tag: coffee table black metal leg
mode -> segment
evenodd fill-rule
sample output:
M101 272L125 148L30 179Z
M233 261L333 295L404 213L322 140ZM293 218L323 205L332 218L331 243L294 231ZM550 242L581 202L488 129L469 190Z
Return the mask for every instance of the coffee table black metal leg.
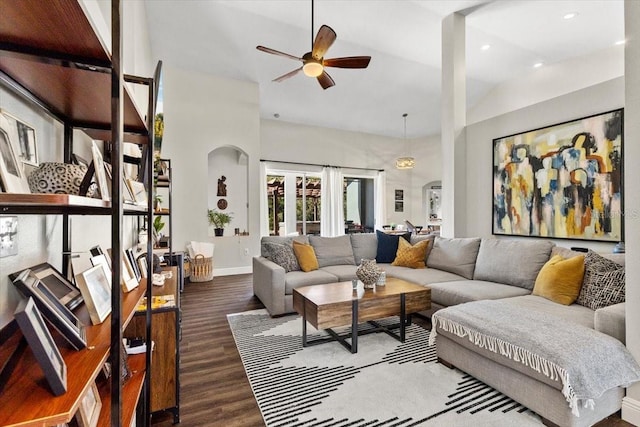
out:
M352 315L351 338L351 353L357 353L358 329L358 300L356 299L352 301Z
M302 330L302 343L303 347L307 347L307 330L306 309L306 304L303 304L303 310L302 323L303 321Z
M400 322L400 341L404 343L405 341L406 319L406 302L405 295L404 293L400 295L401 299L401 302L400 300L401 305Z

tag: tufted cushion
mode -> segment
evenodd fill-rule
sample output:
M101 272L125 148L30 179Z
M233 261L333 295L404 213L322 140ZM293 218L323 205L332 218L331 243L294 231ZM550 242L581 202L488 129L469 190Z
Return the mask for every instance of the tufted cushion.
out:
M313 247L318 263L319 267L322 267L334 265L355 265L353 251L350 237L346 235L335 237L327 237L313 236L309 236L309 242Z
M538 273L544 264L549 260L553 243L545 240L534 240L490 239L482 239L479 249L473 279L490 281L512 285L532 290Z
M566 259L559 255L555 255L543 266L537 276L532 294L541 296L554 302L565 305L569 305L576 301L582 285L584 274L584 255L571 257Z
M581 305L588 307L594 310L625 301L625 270L623 266L605 258L590 250L585 257L585 274L582 288L576 302Z
M293 249L299 264L302 271L307 272L315 270L319 268L318 262L315 254L314 249L311 245L300 243L294 239L293 244Z
M292 246L285 244L281 244L266 242L265 246L268 252L270 260L284 268L286 272L301 270Z
M398 247L398 240L401 236L408 241L410 237L409 232L401 235L393 234L387 234L376 229L377 241L377 250L375 259L377 263L392 263L395 259Z
M425 257L430 241L428 240L423 240L413 245L404 239L399 239L399 243L397 253L392 265L395 266L402 266L416 269L416 268L420 269L425 268Z
M434 246L427 260L427 267L434 268L450 272L464 277L468 279L472 279L480 242L480 238L444 238L439 236L435 238Z

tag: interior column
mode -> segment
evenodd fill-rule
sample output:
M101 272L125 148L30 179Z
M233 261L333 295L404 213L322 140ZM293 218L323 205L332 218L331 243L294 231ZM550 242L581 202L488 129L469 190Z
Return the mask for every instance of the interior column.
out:
M459 13L453 13L442 20L442 83L441 106L441 137L443 165L442 170L442 222L441 235L446 237L465 236L465 216L473 213L466 212L465 206L466 194L466 142L465 137L466 115L466 72L465 49L465 16Z
M640 19L640 3L636 0L625 0L625 76L624 165L624 180L625 184L624 195L624 201L626 257L626 345L637 360L640 361L640 309L640 266L637 261L640 257L640 242L637 238L640 234L640 198L637 194L637 184L640 180L640 168L636 167L640 156L640 89L640 28L637 24ZM628 389L622 405L622 419L636 425L640 425L640 383L636 383Z

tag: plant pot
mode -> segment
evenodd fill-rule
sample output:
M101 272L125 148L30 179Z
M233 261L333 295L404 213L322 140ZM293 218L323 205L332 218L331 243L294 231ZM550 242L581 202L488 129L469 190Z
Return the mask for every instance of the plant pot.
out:
M219 237L223 236L224 230L224 228L214 228L214 236Z

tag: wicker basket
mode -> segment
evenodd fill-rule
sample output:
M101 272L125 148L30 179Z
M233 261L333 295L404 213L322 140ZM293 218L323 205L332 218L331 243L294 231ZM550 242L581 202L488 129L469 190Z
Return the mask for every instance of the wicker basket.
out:
M212 280L213 276L213 258L211 257L206 258L201 254L197 254L191 261L190 282L201 282L208 281Z

